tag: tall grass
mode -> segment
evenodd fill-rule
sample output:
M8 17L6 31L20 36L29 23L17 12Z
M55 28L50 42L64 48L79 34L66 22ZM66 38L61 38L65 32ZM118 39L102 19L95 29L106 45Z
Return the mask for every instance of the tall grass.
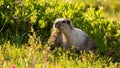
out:
M51 51L48 46L43 48L44 47L40 47L41 45L35 43L33 37L31 37L31 40L33 40L33 41L30 41L29 43L20 48L10 44L10 42L8 42L0 47L1 48L0 53L0 61L1 59L0 66L2 68L9 68L13 65L17 68L61 68L65 67L70 68L97 68L95 67L100 68L119 68L120 66L120 64L117 62L113 63L111 60L111 58L106 57L102 57L96 54L91 53L87 54L85 53L81 53L81 55L77 55L79 54L73 52L67 51L66 52L60 48L59 47L57 51ZM32 45L28 46L27 45L31 44L32 42ZM33 46L35 45L37 45L35 46L37 47Z

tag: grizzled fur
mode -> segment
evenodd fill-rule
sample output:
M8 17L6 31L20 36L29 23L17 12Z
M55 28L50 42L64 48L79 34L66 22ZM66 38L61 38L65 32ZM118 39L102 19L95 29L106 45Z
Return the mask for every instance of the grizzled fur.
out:
M51 37L53 41L53 45L56 46L61 46L66 49L70 49L73 48L78 51L80 50L84 50L87 51L96 49L97 45L96 47L96 43L92 40L93 39L89 37L88 34L87 34L83 31L80 29L73 27L72 23L73 22L66 18L58 18L60 19L56 19L55 23L53 25L53 32L51 33Z

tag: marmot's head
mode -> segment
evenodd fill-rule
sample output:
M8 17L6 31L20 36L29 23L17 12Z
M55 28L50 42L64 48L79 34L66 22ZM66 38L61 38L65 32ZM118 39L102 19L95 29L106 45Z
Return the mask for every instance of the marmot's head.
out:
M66 18L58 18L60 19L56 19L54 24L53 27L53 28L63 31L74 29L73 28L72 22L68 19Z

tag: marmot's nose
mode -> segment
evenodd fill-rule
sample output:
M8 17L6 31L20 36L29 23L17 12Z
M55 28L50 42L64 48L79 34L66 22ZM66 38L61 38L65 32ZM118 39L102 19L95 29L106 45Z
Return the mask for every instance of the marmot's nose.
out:
M55 28L59 28L59 23L55 23Z

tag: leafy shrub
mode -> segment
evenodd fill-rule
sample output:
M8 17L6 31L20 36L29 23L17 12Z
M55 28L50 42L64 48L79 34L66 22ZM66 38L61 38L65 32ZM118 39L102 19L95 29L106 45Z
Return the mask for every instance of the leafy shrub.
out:
M120 26L119 28L120 24L119 23L113 20L108 20L106 19L102 10L102 9L95 10L91 5L88 9L87 5L82 2L73 3L65 1L64 3L60 1L56 0L46 0L48 1L42 0L38 1L30 0L9 0L1 0L0 3L0 40L0 44L4 44L5 42L10 41L11 43L6 45L10 45L14 43L16 44L14 45L19 45L26 44L30 43L28 39L29 39L29 35L31 34L31 27L33 27L35 31L37 37L39 36L42 41L42 43L46 41L49 37L52 30L52 26L56 18L62 18L60 17L68 18L71 20L74 26L83 30L91 36L97 43L99 52L103 54L107 54L105 53L111 50L113 50L115 53L116 54L112 57L117 60L115 61L120 61L120 57L119 59L120 53ZM10 58L11 56L5 52L5 58L9 57ZM20 55L15 54L18 56ZM12 56L13 58L15 57L13 56Z
M47 40L50 34L51 31L52 25L54 23L54 21L56 18L65 17L71 19L73 21L73 25L78 28L80 28L85 31L86 33L88 33L91 37L94 38L97 43L100 46L100 48L104 48L107 49L107 48L116 48L116 49L119 49L119 46L118 45L120 44L119 40L120 41L119 37L120 37L120 33L119 23L116 22L117 21L107 20L105 19L104 13L102 12L102 10L100 9L99 10L96 10L94 8L92 8L92 6L90 8L86 8L86 5L83 3L82 2L79 2L74 4L74 3L71 3L66 1L65 3L60 2L55 0L48 0L48 1L41 0L41 1L34 1L34 0L31 0L29 1L30 0L20 1L18 0L18 1L7 1L5 0L5 1L1 1L1 4L3 4L1 5L1 14L0 20L1 19L1 23L0 24L1 26L0 26L2 28L4 24L5 24L4 28L2 29L2 33L0 33L6 35L6 32L9 33L7 34L7 39L10 39L13 38L15 36L15 38L14 39L16 40L15 42L17 41L17 39L15 39L16 37L26 37L26 34L28 34L30 31L31 26L33 26L37 35L37 36L40 36L43 41ZM18 40L21 38L18 38ZM24 40L21 40L21 41L24 41ZM2 2L4 2L4 3L2 3Z

